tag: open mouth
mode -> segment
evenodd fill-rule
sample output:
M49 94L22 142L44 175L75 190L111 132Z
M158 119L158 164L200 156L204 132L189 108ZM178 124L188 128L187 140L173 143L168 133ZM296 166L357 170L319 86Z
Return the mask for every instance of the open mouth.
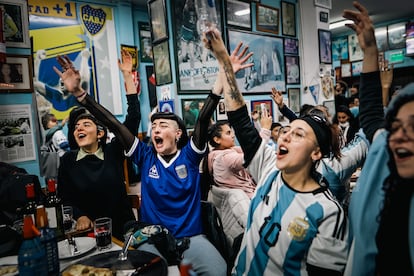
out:
M155 144L158 145L162 144L163 143L163 139L159 137L155 137L154 140Z
M394 151L396 156L399 158L404 159L402 158L407 158L413 156L414 153L410 151L406 150L408 149L399 148Z
M278 155L284 155L288 153L289 152L287 148L282 146L280 146L279 149Z

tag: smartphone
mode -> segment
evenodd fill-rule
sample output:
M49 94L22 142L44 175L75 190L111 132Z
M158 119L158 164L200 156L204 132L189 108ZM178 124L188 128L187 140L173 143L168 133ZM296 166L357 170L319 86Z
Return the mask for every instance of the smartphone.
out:
M264 103L262 103L260 104L261 108L261 113L264 114L264 112L266 109L266 104Z

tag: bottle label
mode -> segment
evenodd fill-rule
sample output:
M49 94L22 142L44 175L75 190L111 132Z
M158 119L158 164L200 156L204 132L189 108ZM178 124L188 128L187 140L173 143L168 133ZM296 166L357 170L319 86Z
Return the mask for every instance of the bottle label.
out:
M56 210L53 206L53 208L46 208L47 215L48 219L48 223L50 228L57 228L57 221Z

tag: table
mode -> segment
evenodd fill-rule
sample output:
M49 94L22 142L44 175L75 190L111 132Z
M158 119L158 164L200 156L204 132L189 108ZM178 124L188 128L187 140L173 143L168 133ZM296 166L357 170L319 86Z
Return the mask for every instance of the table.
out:
M96 249L95 249L89 253L82 256L82 257L70 259L61 260L60 263L60 267L61 271L65 269L69 266L78 263L80 259L81 260L88 257L102 253L107 252L113 251L117 251L121 250L123 246L123 242L113 237L112 240L112 247L109 249L104 250L100 251ZM14 256L8 256L1 258L0 259L0 265L16 265L18 264L17 255L12 255ZM171 276L178 276L180 275L179 270L177 266L169 266L168 269L168 275Z

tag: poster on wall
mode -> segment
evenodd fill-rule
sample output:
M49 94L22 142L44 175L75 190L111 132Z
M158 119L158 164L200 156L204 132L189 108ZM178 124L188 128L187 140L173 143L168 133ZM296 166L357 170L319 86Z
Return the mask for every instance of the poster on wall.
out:
M74 96L67 92L58 76L53 70L53 66L60 68L55 58L59 55L67 55L73 62L75 67L79 70L81 77L81 84L84 89L101 104L116 115L122 114L122 99L119 75L119 70L117 64L118 54L116 42L115 24L112 8L99 5L86 4L57 0L50 1L40 0L28 0L29 7L42 7L42 9L29 9L30 35L33 39L34 67L34 85L40 116L49 112L54 114L59 120L67 117L71 109L78 104Z
M255 54L248 61L254 63L253 67L240 70L236 75L236 79L239 88L242 93L269 93L273 87L280 91L285 91L286 86L285 79L285 73L283 49L283 39L279 37L235 30L228 30L228 46L231 52L234 50L240 41L249 46L248 52L249 50Z
M36 147L33 134L34 128L30 104L24 104L20 105L1 105L0 112L0 162L12 163L33 160L35 160L35 155Z
M180 0L171 1L174 20L173 32L175 55L178 93L208 93L215 81L219 69L217 61L210 51L205 48L201 40L202 36L201 29L204 27L199 24L199 20L202 15L199 9L196 8L192 1ZM215 0L215 5L217 17L217 28L222 31L221 1Z

